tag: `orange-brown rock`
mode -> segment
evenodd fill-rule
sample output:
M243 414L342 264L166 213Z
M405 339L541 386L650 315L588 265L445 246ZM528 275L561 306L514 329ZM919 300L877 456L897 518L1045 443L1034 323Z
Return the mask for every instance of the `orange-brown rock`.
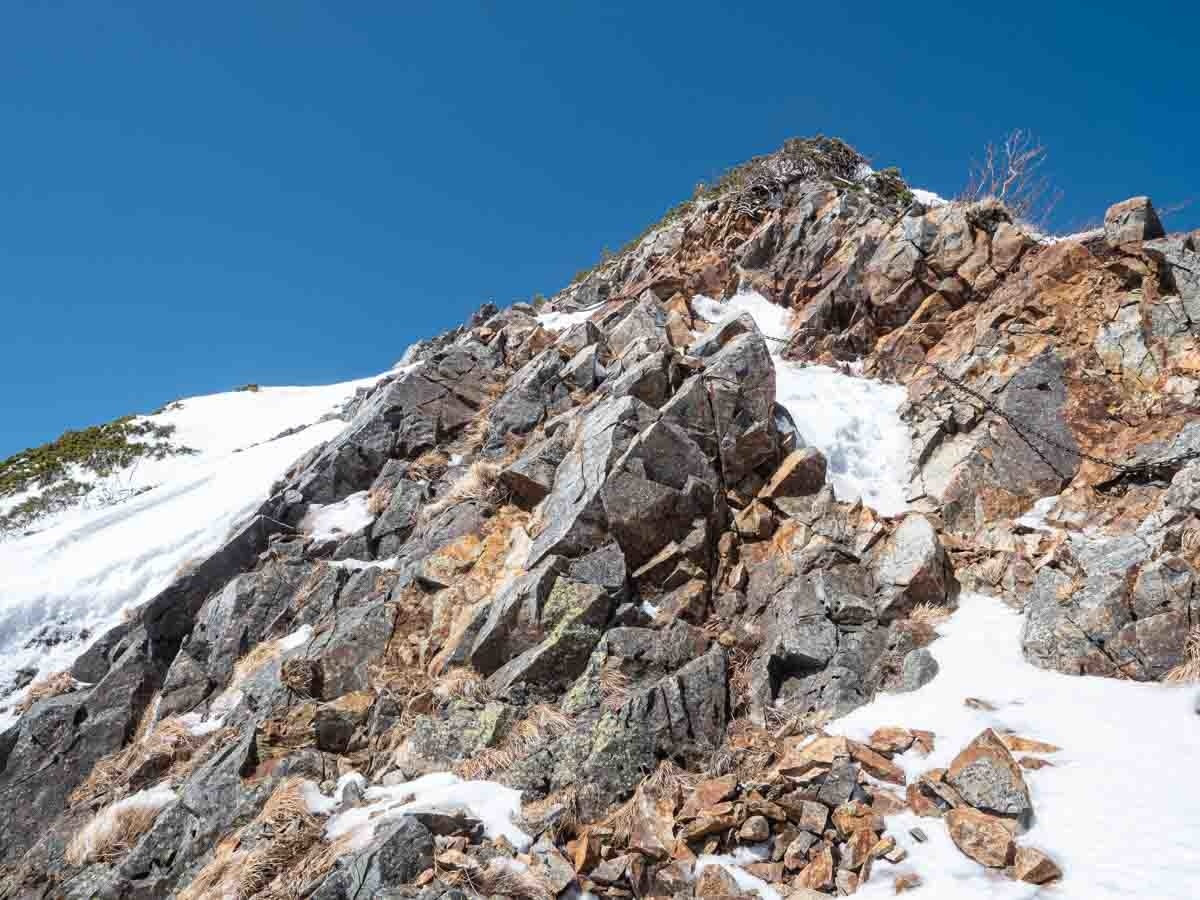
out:
M714 864L705 867L696 880L693 891L694 897L709 900L717 900L721 898L740 897L743 893L733 878L722 866Z
M835 808L831 818L840 838L845 839L854 833L860 831L882 831L884 826L882 818L875 814L871 807L858 801L850 801Z
M811 860L797 877L794 883L796 887L828 892L833 890L835 885L834 879L835 873L834 857L831 847L824 845L812 855Z
M858 871L864 864L870 858L875 847L879 842L879 836L877 832L867 829L863 829L850 834L841 848L842 855L840 864L842 868Z
M702 781L698 783L692 792L686 799L683 807L679 814L679 818L684 820L695 817L702 809L733 798L737 793L738 783L735 775L727 775Z
M637 791L633 800L633 819L630 829L629 848L651 859L661 860L669 857L674 843L674 798L664 792L644 787Z
M915 739L913 733L907 729L898 727L884 727L876 730L869 736L867 743L871 748L882 754L890 754L903 753L911 747Z
M1000 734L998 740L1012 753L1039 753L1043 754L1059 752L1061 748L1053 744L1010 734Z
M1014 863L1014 875L1018 880L1037 885L1046 884L1056 880L1062 877L1062 872L1058 865L1048 856L1041 851L1031 847L1021 847L1016 852Z
M1023 756L1018 760L1018 764L1024 769L1029 770L1036 770L1055 766L1052 762L1040 758L1028 756Z
M894 893L898 895L914 889L920 886L923 882L919 875L915 873L908 873L896 877L893 883Z
M949 812L946 816L947 827L951 838L955 844L964 854L983 865L995 868L1003 868L1013 862L1016 848L1010 828L999 818L968 807L960 807Z
M898 785L903 785L907 782L903 770L886 758L869 747L850 740L847 744L852 758L858 762L867 773L881 780Z

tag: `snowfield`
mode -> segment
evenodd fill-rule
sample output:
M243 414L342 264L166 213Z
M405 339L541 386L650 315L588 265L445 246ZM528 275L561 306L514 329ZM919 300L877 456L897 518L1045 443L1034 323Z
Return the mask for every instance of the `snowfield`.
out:
M168 585L181 569L210 555L266 498L271 485L305 452L338 434L346 424L339 419L319 420L338 411L358 388L373 385L381 376L325 386L260 388L185 399L169 405L167 411L148 417L155 424L176 426L171 442L197 450L195 454L170 456L161 460L143 459L97 483L90 502L40 521L35 532L0 544L0 704L20 700L20 694L9 696L17 671L34 670L41 677L68 667L92 640L118 621L123 613L147 601ZM99 505L95 497L133 496L115 505ZM0 710L0 729L12 721L12 712Z
M942 821L908 813L887 818L888 831L910 854L901 866L876 865L872 879L855 897L894 897L892 882L897 873L916 871L925 883L904 896L920 900L1023 900L1037 896L1059 900L1191 900L1200 879L1200 819L1197 815L1196 773L1200 770L1200 718L1193 711L1196 687L1121 681L1108 678L1070 676L1037 668L1024 661L1019 644L1023 617L994 598L968 594L961 597L959 608L938 630L941 637L929 646L941 670L928 685L910 694L886 694L828 726L827 731L863 741L877 728L891 725L935 731L935 751L926 758L913 750L895 759L911 780L929 769L945 766L986 727L1056 744L1062 751L1042 756L1054 765L1024 774L1032 796L1036 822L1017 842L1046 851L1064 870L1062 883L1043 888L1006 879L969 859L954 846ZM963 705L967 697L983 699L998 709L991 713ZM923 828L930 842L918 845L908 834L911 827Z

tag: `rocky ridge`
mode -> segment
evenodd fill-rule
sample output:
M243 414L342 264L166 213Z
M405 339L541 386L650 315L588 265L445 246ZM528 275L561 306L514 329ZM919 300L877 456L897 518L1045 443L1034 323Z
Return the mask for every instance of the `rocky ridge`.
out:
M1025 610L1024 652L1032 664L1065 672L1158 681L1188 664L1188 633L1197 625L1197 351L1191 325L1200 315L1200 235L1166 235L1145 198L1114 206L1100 234L1048 243L991 202L924 206L843 156L844 145L815 141L768 158L751 180L696 203L539 309L483 307L463 326L419 348L410 367L357 398L342 434L297 462L253 520L75 662L69 691L46 691L0 739L3 897L453 897L476 894L548 898L574 889L612 896L733 896L748 890L743 871L782 895L846 894L904 857L886 823L900 809L946 820L954 844L979 864L1037 884L1061 877L1055 862L1019 839L1035 813L1025 778L1053 749L1031 737L984 732L947 767L910 780L891 758L937 741L920 723L900 723L862 743L823 734L822 726L886 691L915 690L937 674L929 646L964 585ZM912 441L908 512L890 518L833 494L826 460L776 400L777 359L837 366L860 359L864 374L905 384ZM749 315L706 323L691 300L754 291L793 314L786 341L764 334ZM315 525L335 506L356 507L370 524L329 535ZM918 877L896 868L897 891Z

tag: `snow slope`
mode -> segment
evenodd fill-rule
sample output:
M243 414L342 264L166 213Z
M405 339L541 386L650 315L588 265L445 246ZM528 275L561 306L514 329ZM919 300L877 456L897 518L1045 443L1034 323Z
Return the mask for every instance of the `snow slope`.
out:
M1063 867L1064 879L1057 887L1041 889L997 876L965 857L952 844L942 821L908 814L888 818L888 830L911 854L902 866L877 865L872 880L856 897L893 897L892 879L901 871L917 870L925 885L904 896L919 900L1022 900L1036 896L1064 900L1115 900L1135 897L1176 900L1195 897L1200 875L1200 820L1196 813L1196 772L1200 770L1200 719L1193 711L1195 687L1137 683L1106 678L1069 676L1036 668L1024 660L1019 646L1023 617L993 598L966 594L955 613L939 629L940 638L929 646L941 669L930 683L914 693L884 695L829 726L827 730L863 741L877 727L897 725L932 730L936 735L935 753L925 758L913 750L895 760L911 779L930 768L943 767L980 732L989 727L1056 744L1062 751L1045 756L1054 766L1026 772L1036 815L1035 825L1017 843L1045 850ZM982 698L998 708L992 713L964 706L965 697ZM930 843L916 844L907 830L918 825L929 835Z
M897 515L907 508L906 494L908 457L911 445L908 427L900 420L899 409L908 395L903 387L849 375L827 366L793 364L774 354L778 402L788 410L806 442L822 451L828 461L828 476L838 500L849 501L859 498L883 515ZM789 333L789 311L756 293L740 293L722 303L699 295L692 300L695 312L709 321L722 322L748 312L763 333L777 349Z
M120 619L122 612L142 604L165 587L181 568L214 552L232 531L264 501L273 482L303 453L338 434L345 424L339 418L321 422L320 418L337 411L358 389L377 382L377 377L325 386L264 388L191 398L170 405L169 410L147 418L158 424L176 426L171 442L198 450L197 454L142 460L96 484L91 501L38 523L39 531L0 544L0 704L20 669L36 670L41 676L68 667L90 641ZM115 505L100 505L95 498L137 494ZM0 729L12 718L0 710Z

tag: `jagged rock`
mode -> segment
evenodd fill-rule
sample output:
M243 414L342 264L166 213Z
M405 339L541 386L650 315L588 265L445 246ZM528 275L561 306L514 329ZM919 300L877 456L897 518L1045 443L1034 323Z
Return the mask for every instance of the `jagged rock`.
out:
M526 567L530 569L551 552L567 556L576 556L605 542L607 535L607 524L600 495L610 469L636 435L656 418L655 411L631 396L602 404L585 414L579 426L579 436L556 471L553 490L543 503L540 514L543 527L534 537Z
M692 529L694 521L718 515L719 478L698 446L680 428L665 422L657 422L638 435L612 469L599 494L608 526L632 567L641 566L670 541L685 538Z
M776 501L787 498L808 496L817 492L825 485L827 465L824 455L816 448L805 447L793 451L784 460L766 485L759 493L760 498Z
M880 587L879 618L886 620L906 612L919 603L938 605L945 604L956 586L948 560L932 525L926 517L916 514L908 514L875 556L875 566Z
M1105 214L1104 223L1105 238L1109 245L1116 247L1127 243L1163 237L1165 232L1149 198L1142 196L1128 199L1109 207Z
M777 454L777 435L774 424L775 372L765 340L757 330L739 336L730 341L709 360L703 375L704 383L708 390L717 439L720 463L724 481L728 484L736 484L758 466L771 460Z
M720 865L713 864L705 867L698 877L694 886L693 895L704 900L722 900L722 898L734 898L741 897L743 893L732 876Z
M900 684L898 690L902 692L909 692L917 690L934 679L939 670L939 665L931 652L926 648L917 648L906 654L903 659Z
M410 815L376 825L375 833L367 847L349 856L341 857L336 868L325 880L312 896L321 900L350 900L357 897L377 896L384 889L408 884L419 874L432 864L434 847L433 836L427 828Z

